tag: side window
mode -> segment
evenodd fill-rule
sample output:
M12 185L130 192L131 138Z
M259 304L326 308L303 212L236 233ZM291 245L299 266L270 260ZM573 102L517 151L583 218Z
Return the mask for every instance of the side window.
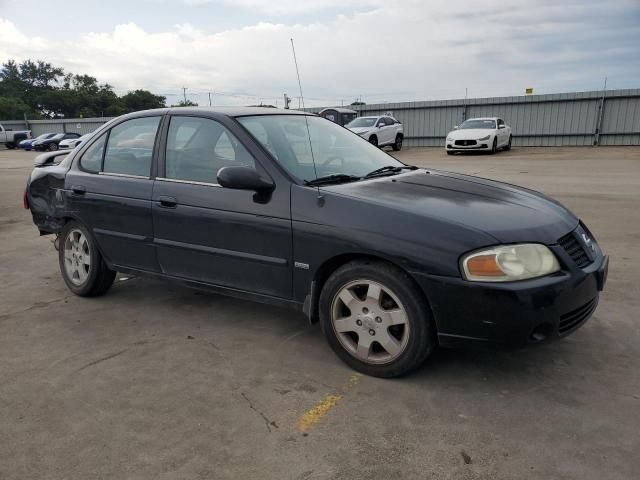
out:
M498 126L504 126L504 121L502 119L498 119Z
M165 163L165 178L212 183L217 183L217 174L220 168L227 166L244 166L255 168L254 159L234 135L219 122L206 118L173 116L171 119L168 133Z
M385 117L384 120L386 125L394 125L394 123L395 123L393 119L389 117Z
M97 173L101 170L103 154L106 141L106 134L104 134L98 139L85 151L80 160L80 164L83 169L90 172Z
M130 119L112 128L109 135L105 154L103 172L108 173L113 173L143 176L149 176L155 139L161 116Z
M384 118L380 118L377 123L376 126L385 126L385 123Z

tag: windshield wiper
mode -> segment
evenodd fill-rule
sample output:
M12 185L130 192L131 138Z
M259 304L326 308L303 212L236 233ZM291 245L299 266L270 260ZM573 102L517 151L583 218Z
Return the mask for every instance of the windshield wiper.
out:
M414 170L418 168L418 167L407 165L400 166L396 166L388 165L389 166L384 166L374 170L365 175L363 178L369 178L383 174L390 173L397 173L404 169Z
M313 180L304 180L305 185L310 186L316 186L334 183L344 183L359 180L362 178L354 175L344 174L333 174L328 176L319 177Z

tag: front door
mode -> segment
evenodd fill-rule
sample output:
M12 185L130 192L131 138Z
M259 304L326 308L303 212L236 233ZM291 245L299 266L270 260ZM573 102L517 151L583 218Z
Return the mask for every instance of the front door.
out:
M155 272L159 269L152 241L151 197L153 186L151 167L157 130L162 116L156 116L133 118L120 123L93 140L81 154L77 167L68 172L65 183L68 206L78 220L90 229L107 261L114 265Z
M258 170L263 176L267 173L232 132L219 121L209 118L189 116L172 116L168 128L164 153L164 174L159 174L153 189L153 204L154 242L162 272L172 276L247 291L285 298L291 298L292 272L291 258L292 254L291 226L288 185L276 185L276 190L267 198L250 191L224 188L217 184L217 171L224 166L246 166Z

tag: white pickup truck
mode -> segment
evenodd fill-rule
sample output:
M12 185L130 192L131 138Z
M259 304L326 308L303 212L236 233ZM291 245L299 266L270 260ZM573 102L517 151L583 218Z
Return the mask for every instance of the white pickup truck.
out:
M19 130L21 131L6 130L0 123L0 144L4 144L8 149L12 149L16 147L20 141L31 138L31 130Z

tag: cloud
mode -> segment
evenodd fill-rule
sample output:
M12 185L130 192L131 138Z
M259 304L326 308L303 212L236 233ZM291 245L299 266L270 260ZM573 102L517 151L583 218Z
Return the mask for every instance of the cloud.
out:
M75 72L89 73L121 90L147 88L159 93L180 92L183 85L190 92L247 92L267 101L281 97L283 92L295 97L297 86L289 39L294 37L308 106L352 101L359 94L368 102L462 97L468 87L472 96L517 95L530 85L538 92L597 89L606 75L613 87L637 87L640 69L637 59L637 40L640 36L640 10L631 2L570 2L557 5L553 2L485 0L481 6L476 2L427 2L410 0L401 2L356 2L351 5L373 7L368 11L337 15L330 21L305 24L261 23L211 34L188 24L177 24L169 32L148 32L133 22L116 25L110 32L91 32L74 41L52 38L27 37L12 21L0 19L0 58L40 58ZM255 9L285 8L301 2L287 1L240 0L243 4ZM228 103L248 103L248 97L220 96L216 97ZM311 7L321 2L312 0Z

